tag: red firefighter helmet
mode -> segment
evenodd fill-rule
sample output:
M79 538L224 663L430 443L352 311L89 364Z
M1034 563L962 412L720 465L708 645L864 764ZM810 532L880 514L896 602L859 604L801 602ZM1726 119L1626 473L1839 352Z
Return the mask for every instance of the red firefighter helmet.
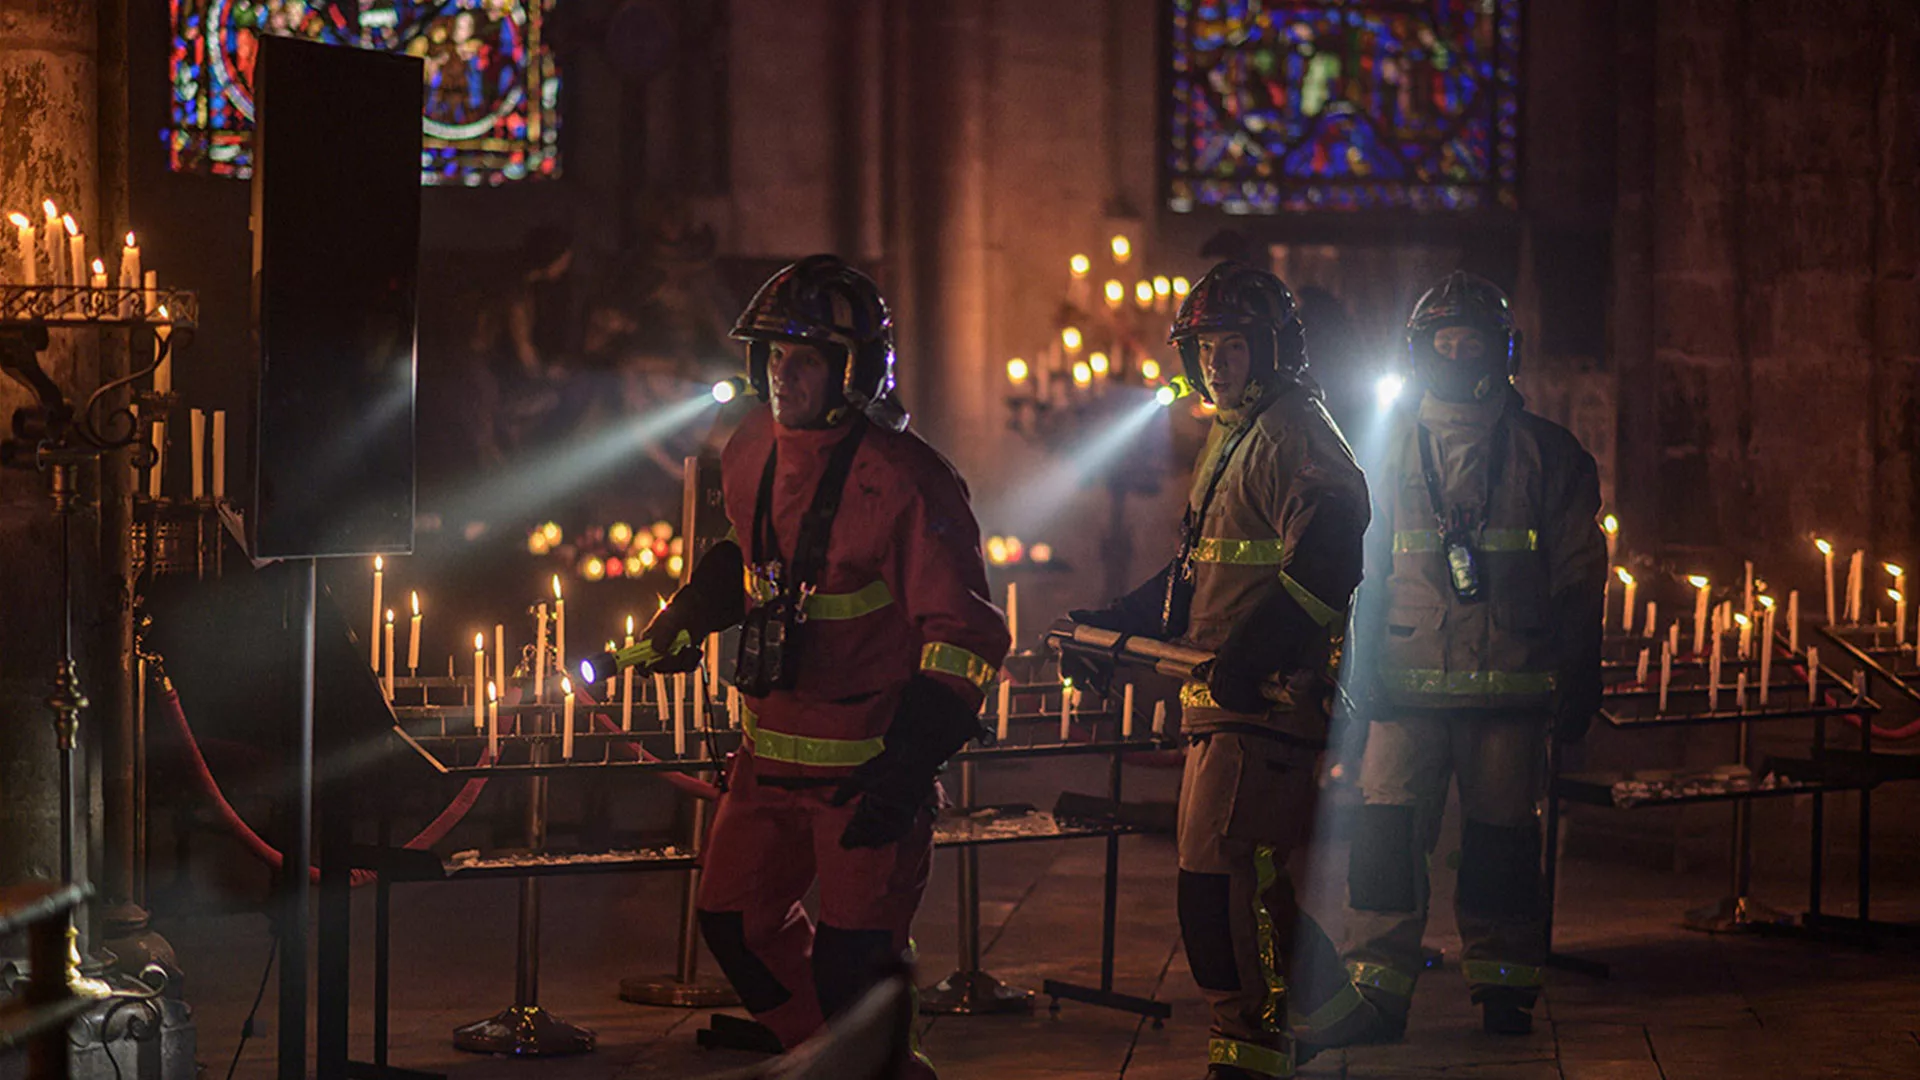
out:
M1217 264L1195 284L1178 309L1168 340L1179 348L1188 380L1207 400L1211 400L1199 363L1198 337L1207 332L1237 332L1246 337L1252 356L1251 379L1265 384L1275 376L1297 378L1307 367L1304 339L1293 294L1280 278L1268 271L1229 261Z
M829 362L841 362L843 396L856 408L872 411L889 397L895 385L892 325L889 308L873 280L834 255L814 255L781 269L763 284L735 323L730 336L748 343L748 378L755 392L764 399L769 393L767 367L770 342L781 340L831 348L825 350Z

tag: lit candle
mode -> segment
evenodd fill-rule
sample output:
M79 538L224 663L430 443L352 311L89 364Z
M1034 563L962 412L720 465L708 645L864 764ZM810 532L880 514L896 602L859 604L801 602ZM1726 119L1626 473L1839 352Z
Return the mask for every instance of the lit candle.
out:
M1639 650L1636 672L1636 685L1644 687L1647 683L1650 672L1650 648L1644 647Z
M376 556L373 565L373 575L369 650L369 665L375 671L379 671L379 659L377 651L377 641L380 624L380 616L383 609L383 581L384 561L382 556Z
M561 687L563 694L563 725L562 756L563 760L571 760L573 756L575 716L575 695L569 677L563 675L561 679Z
M684 703L686 678L685 673L675 673L672 678L673 696L674 744L676 757L684 757L686 753L686 720Z
M205 415L202 409L194 408L190 410L190 482L191 498L196 501L204 497L204 457Z
M1629 633L1633 632L1637 582L1625 567L1615 567L1615 573L1624 586L1624 601L1622 611L1622 632Z
M1799 599L1797 590L1790 590L1788 600L1788 610L1787 614L1789 643L1789 649L1791 653L1797 654L1799 650Z
M1759 599L1763 607L1763 629L1759 671L1759 704L1763 707L1767 705L1770 693L1771 670L1774 648L1776 607L1773 598L1764 596Z
M656 694L656 710L661 727L664 732L669 719L667 682L663 673L655 672L653 676Z
M632 731L632 694L634 667L629 665L622 670L622 732ZM634 635L635 622L633 615L628 615L626 618L624 646L630 649L634 644Z
M153 424L153 443L155 451L155 461L149 473L149 498L158 501L161 497L166 451L166 421L157 419ZM376 666L377 656L374 651L378 647L374 643L375 637L370 635L370 666ZM376 598L376 614L373 625L376 630L378 625L378 602Z
M67 239L69 270L68 284L79 286L86 283L86 263L84 253L84 237L71 215L63 215L61 221Z
M546 604L542 601L536 605L536 647L534 677L535 701L544 702L544 679L547 666L548 630L548 618Z
M1615 559L1616 553L1619 524L1617 517L1609 512L1601 521L1609 563Z
M1807 651L1807 669L1808 675L1807 686L1809 698L1809 707L1817 707L1820 703L1818 695L1819 659L1817 647L1810 646Z
M1135 692L1134 684L1130 681L1124 685L1123 693L1121 734L1123 739L1131 738L1133 731L1134 698Z
M417 675L422 617L421 606L417 591L411 591L410 595L411 615L408 654L408 664L410 675Z
M503 687L506 683L505 672L504 624L496 623L494 630L494 681Z
M215 500L223 499L226 493L225 478L226 420L226 410L212 410L212 455L211 460L212 486L212 495Z
M1075 693L1072 680L1067 678L1061 680L1061 703L1059 715L1059 735L1061 743L1067 743L1070 739L1073 701Z
M1697 591L1695 609L1695 621L1693 643L1693 650L1697 655L1704 650L1709 618L1710 580L1702 575L1692 575L1687 580Z
M1895 603L1896 645L1903 649L1906 643L1906 623L1907 607L1903 591L1896 589L1888 589L1888 595Z
M391 703L394 693L394 644L395 616L393 610L389 609L385 612L384 641L384 662L383 675L385 696Z
M1752 621L1745 613L1736 613L1733 617L1738 627L1738 659L1743 660L1749 659L1751 655L1752 637Z
M1863 573L1864 551L1857 549L1850 560L1847 580L1846 619L1849 624L1856 625L1860 624L1863 618L1862 604L1863 598Z
M481 689L487 682L485 660L485 632L476 632L474 639L474 670L475 676L473 700L475 731L480 730L484 722L482 710Z
M90 264L91 274L89 280L90 287L104 290L107 286L107 278L105 266L101 259L96 258Z
M118 287L128 291L128 298L119 306L124 317L143 316L148 309L138 306L137 292L141 285L141 253L134 233L129 230L124 239L117 279Z
M165 321L170 318L167 308L163 305L158 310L162 322L154 328L157 364L153 374L153 393L162 395L171 393L171 368L172 358L170 352L166 347L172 333L172 326Z
M486 727L488 742L488 756L491 761L498 763L498 689L496 683L490 680L487 685L487 716Z
M1121 281L1111 279L1105 282L1103 293L1106 304L1111 310L1118 310L1125 301L1125 287Z
M1674 651L1671 642L1662 642L1662 649L1660 682L1659 686L1658 713L1663 714L1667 711L1673 657Z
M37 285L37 267L36 230L30 219L24 214L14 212L9 214L9 220L16 228L17 249L21 262L22 283L28 286Z
M1829 626L1838 623L1836 602L1834 560L1834 549L1826 539L1815 537L1814 545L1823 558L1827 622Z
M142 298L143 310L143 315L155 312L157 305L157 271L145 270L141 282L143 294Z
M1011 651L1018 653L1018 605L1017 582L1009 581L1007 585L1006 619L1011 643Z
M1164 732L1166 716L1166 704L1164 700L1156 700L1152 720L1152 733L1157 736Z
M554 624L555 658L558 665L564 670L567 665L565 605L559 576L555 574L552 578L552 590L555 598L554 613Z
M45 217L42 240L45 249L50 285L69 284L65 279L64 267L66 263L65 255L61 249L65 234L62 223L62 216L52 199L44 199L42 206Z

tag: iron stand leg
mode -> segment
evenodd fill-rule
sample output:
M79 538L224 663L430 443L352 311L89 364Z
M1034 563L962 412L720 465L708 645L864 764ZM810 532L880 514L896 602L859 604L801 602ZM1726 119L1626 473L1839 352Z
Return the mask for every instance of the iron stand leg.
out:
M1682 921L1687 928L1710 933L1740 933L1780 926L1791 921L1785 914L1750 897L1752 845L1751 840L1751 800L1742 798L1733 803L1729 895L1715 904L1688 911ZM1749 723L1742 721L1736 727L1736 763L1744 767L1749 764L1751 731Z
M970 844L956 850L957 877L959 968L933 987L921 990L921 1012L933 1014L970 1015L1032 1011L1034 992L1008 986L981 968L978 865L978 849ZM975 762L963 761L960 767L960 804L970 812L975 804Z

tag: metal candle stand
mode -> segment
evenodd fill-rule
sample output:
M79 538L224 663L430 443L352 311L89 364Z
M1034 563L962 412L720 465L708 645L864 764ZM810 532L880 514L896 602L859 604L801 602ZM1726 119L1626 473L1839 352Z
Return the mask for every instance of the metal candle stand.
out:
M620 981L619 998L631 1003L654 1006L699 1009L729 1007L739 1004L738 995L729 984L701 977L698 971L700 940L697 918L697 906L700 872L697 865L683 874L676 971L672 974L655 977L630 977ZM688 850L696 860L705 846L709 813L706 799L693 799ZM706 744L701 740L700 757L706 758Z

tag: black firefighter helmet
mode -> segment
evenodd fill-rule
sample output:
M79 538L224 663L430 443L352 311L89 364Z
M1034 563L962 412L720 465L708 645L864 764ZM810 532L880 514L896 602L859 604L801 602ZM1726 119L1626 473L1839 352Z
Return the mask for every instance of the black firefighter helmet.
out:
M1227 260L1218 264L1197 282L1179 307L1168 340L1179 348L1186 377L1208 402L1212 400L1199 362L1199 335L1210 332L1239 332L1246 338L1252 358L1250 382L1264 385L1277 376L1294 380L1307 369L1304 340L1294 295L1274 273Z
M840 364L842 394L849 404L896 428L904 426L905 415L888 401L895 385L892 323L889 308L873 280L834 255L812 255L778 271L759 289L735 323L730 336L748 343L748 377L754 392L763 399L769 396L768 363L771 342L786 341L820 347L828 362Z
M1435 334L1444 328L1465 326L1480 330L1490 338L1490 347L1475 382L1474 397L1483 397L1495 386L1511 383L1518 373L1520 362L1520 338L1514 324L1511 306L1505 293L1489 280L1458 269L1427 291L1417 302L1407 322L1406 337L1410 361L1416 382L1431 390L1437 356L1434 347Z

